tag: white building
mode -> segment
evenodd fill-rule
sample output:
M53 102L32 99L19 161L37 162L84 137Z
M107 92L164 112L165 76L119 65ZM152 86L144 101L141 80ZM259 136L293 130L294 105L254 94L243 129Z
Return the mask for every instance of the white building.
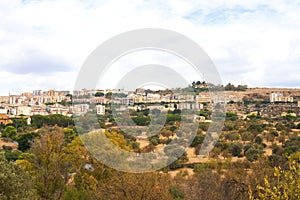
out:
M65 106L60 105L60 104L57 103L51 106L48 106L47 109L49 110L50 114L58 114L66 116L69 114L69 108Z
M282 95L284 94L278 93L271 93L270 96L270 101L271 103L278 102L294 102L294 101L293 97L287 96Z
M105 113L105 106L103 105L96 105L96 113L99 115L104 115Z
M42 115L45 116L50 114L46 111L46 109L40 106L32 106L31 113L31 115Z
M0 114L6 114L4 115L8 114L8 109L5 107L0 106Z
M21 115L30 116L31 114L31 107L27 106L18 106L17 109L17 115Z
M70 109L71 113L79 115L82 114L87 113L89 110L89 104L76 104L70 107Z

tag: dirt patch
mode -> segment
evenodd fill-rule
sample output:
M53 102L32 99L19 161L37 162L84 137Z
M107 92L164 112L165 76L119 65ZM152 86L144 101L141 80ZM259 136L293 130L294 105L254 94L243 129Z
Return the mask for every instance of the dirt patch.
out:
M176 170L172 171L169 171L168 174L173 178L180 173L183 175L188 177L194 175L194 173L193 169L189 168L183 168L181 169Z
M149 145L149 140L147 139L137 139L136 142L138 142L140 144L140 148L143 148Z
M8 141L5 139L1 138L0 141L0 149L1 151L3 146L11 147L13 150L17 150L18 149L18 145L10 141Z
M210 159L207 157L200 157L195 154L195 148L191 147L189 147L186 152L187 154L188 159L189 159L188 163L193 163L204 162L208 162Z

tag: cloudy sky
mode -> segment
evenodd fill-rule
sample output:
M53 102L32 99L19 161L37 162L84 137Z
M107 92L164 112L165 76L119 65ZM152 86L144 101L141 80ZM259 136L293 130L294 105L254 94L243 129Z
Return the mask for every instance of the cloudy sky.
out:
M16 93L38 89L72 90L78 73L83 62L93 50L103 42L112 37L123 32L140 28L162 28L172 30L185 35L198 43L207 53L215 64L224 83L245 84L252 86L277 87L300 87L300 1L296 0L282 1L242 0L212 0L208 1L190 0L167 0L163 1L151 0L19 0L0 0L0 95L7 95L9 91ZM108 79L110 80L119 78L111 74ZM141 59L141 56L135 57Z

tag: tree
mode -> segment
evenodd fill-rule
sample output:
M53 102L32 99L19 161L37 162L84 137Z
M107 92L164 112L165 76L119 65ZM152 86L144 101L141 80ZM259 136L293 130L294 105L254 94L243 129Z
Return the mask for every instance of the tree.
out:
M226 118L227 120L236 121L238 119L238 115L237 114L228 112L227 114L226 112Z
M65 183L67 182L67 178L68 162L64 160L64 156L62 152L64 143L64 132L62 128L56 127L49 127L43 128L40 132L40 138L35 139L31 149L31 152L33 156L28 158L30 163L31 163L37 180L36 186L39 194L42 198L49 199L59 199L61 196L64 189Z
M74 120L73 122L72 118L58 114L53 114L55 115L44 116L40 115L36 115L32 116L32 126L37 126L35 127L40 128L44 126L53 126L57 125L61 127L67 127L71 125L74 125Z
M287 153L289 155L293 154L294 153L295 153L300 150L300 136L296 137L294 137L284 142L283 146L285 151L285 153Z
M66 128L64 131L64 135L65 135L64 137L65 143L70 143L77 135L74 129L70 128Z
M260 144L262 144L263 140L260 136L256 136L255 141L255 143Z
M12 162L9 162L3 158L4 157L0 155L0 199L8 199L15 200L13 199L27 200L31 200L38 199L36 192L34 188L33 180L30 175L22 170L22 169Z
M105 94L101 92L96 92L95 95L95 97L101 97L105 96Z
M198 145L203 143L205 136L202 134L197 134L193 140L190 146L193 147L199 146Z
M135 174L116 172L110 179L109 181L105 181L100 184L96 191L97 193L98 199L108 199L131 200L141 199L145 200L160 199L169 200L173 199L171 193L170 195L169 189L171 186L171 179L167 175L156 172L151 173Z
M160 140L158 136L154 136L150 138L150 143L155 146L159 144L160 144Z
M39 135L36 133L28 133L21 135L15 140L17 141L19 145L18 144L18 149L21 151L27 151L31 146L32 141L33 143L34 138L35 138Z
M105 98L111 99L111 98L113 94L112 92L109 92L105 94Z
M13 126L8 126L3 130L2 135L2 137L6 137L8 138L15 139L17 134L17 129Z
M260 151L254 147L252 146L248 147L250 148L245 148L245 152L244 153L247 159L251 162L252 162L258 159L259 155L260 155Z
M5 150L5 154L4 154L6 159L9 161L16 161L21 154L21 152L19 151L12 151L12 149L7 149L9 150Z
M277 123L275 126L277 131L280 131L285 130L285 126L281 123Z
M228 149L231 154L233 155L231 156L240 156L242 151L243 145L240 143L232 143L229 147L229 149Z
M288 169L283 169L279 167L275 167L273 171L274 175L273 179L267 176L265 176L263 185L258 185L257 188L257 194L254 194L250 189L249 196L250 200L260 199L263 200L287 200L285 199L294 200L298 200L300 196L300 167L299 158L297 159L291 159L291 157L289 161L289 165Z

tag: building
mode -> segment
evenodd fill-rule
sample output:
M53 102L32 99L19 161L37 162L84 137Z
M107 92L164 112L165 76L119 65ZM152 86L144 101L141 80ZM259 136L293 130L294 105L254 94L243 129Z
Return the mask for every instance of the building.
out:
M15 104L19 103L18 102L18 96L16 95L10 95L9 98L9 103L10 105Z
M0 96L0 103L9 103L9 96Z
M281 93L271 93L270 96L270 101L271 103L280 102L286 102L293 103L294 101L293 97L287 96L285 96Z
M196 102L199 103L211 103L212 99L212 97L208 94L204 95L200 95L196 96Z
M57 104L52 105L47 107L47 109L50 113L50 114L54 115L52 114L58 114L66 116L69 114L69 108L56 103Z
M88 112L90 108L89 105L90 104L75 104L71 107L70 108L71 113L78 115L80 115Z
M40 96L42 93L42 91L40 90L33 90L33 95L36 96Z
M148 93L146 97L146 100L149 102L156 102L160 101L161 96L159 95L161 94L158 94Z
M47 95L51 97L56 96L58 96L58 92L54 90L49 90L47 93Z
M0 114L4 114L5 115L9 113L9 110L7 108L0 106Z
M103 105L96 105L96 113L99 115L104 115L105 113L105 106Z
M50 114L46 111L46 109L40 106L32 106L31 113L31 115L40 115L45 116Z
M17 113L15 114L20 115L30 116L31 114L31 107L27 106L18 106L17 109Z
M98 104L106 104L110 101L104 97L94 97L96 98L92 98L90 101L91 103Z

